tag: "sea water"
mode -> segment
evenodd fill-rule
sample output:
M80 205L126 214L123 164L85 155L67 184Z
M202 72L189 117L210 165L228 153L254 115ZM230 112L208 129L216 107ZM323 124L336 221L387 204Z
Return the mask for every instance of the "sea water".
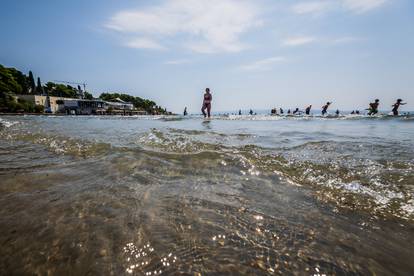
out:
M199 116L145 116L131 117L101 116L1 116L0 125L0 274L112 275L241 275L322 275L343 274L408 275L414 272L414 116L389 117L343 116L326 118L315 116L246 116L228 115L205 121Z

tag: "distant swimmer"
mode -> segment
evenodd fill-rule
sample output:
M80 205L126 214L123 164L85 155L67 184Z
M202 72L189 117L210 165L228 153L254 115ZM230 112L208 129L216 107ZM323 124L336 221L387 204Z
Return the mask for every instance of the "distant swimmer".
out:
M335 113L337 116L341 113L340 112L338 108Z
M305 110L305 114L308 115L310 115L310 110L311 112L312 105L309 105Z
M332 103L333 102L327 102L326 105L325 104L322 108L322 115L325 115L327 112L327 110Z
M187 111L187 107L185 107L183 114L185 116L189 115L188 114Z
M211 106L212 96L209 88L207 88L205 89L206 93L204 95L203 101L203 105L201 110L204 116L204 117L208 116L209 119L210 117ZM207 115L206 113L206 108L207 110Z
M355 114L359 115L361 113L359 112L361 111L357 110L356 109Z
M378 113L379 101L380 103L379 99L375 99L375 102L369 104L369 108L367 109L368 111L368 115L374 115Z
M274 108L272 109L271 110L271 115L276 115L277 114L277 110L278 109Z
M287 114L291 114L291 110L289 109L288 108Z
M242 115L242 111L240 110L239 109L238 115Z
M397 99L397 102L393 105L391 106L393 107L392 111L394 116L398 116L399 112L398 114L398 110L400 106L400 105L404 105L407 103L402 103L402 99Z
M249 114L252 115L254 114L253 110L251 109L250 108Z
M280 110L280 114L284 114L284 111L281 107Z
M299 108L297 108L293 111L293 115L294 114L300 113L300 112Z

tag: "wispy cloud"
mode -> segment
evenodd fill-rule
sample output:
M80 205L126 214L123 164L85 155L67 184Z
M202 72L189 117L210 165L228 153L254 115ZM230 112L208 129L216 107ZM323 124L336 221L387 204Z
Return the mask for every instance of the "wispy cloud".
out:
M285 62L286 60L286 58L281 56L275 56L277 57L272 57L264 59L259 60L251 63L239 66L239 69L249 71L262 71L271 69L273 65L277 64L278 63Z
M357 14L361 14L383 6L387 2L390 0L316 0L314 1L305 1L297 3L292 6L292 11L297 14L303 15L305 14L320 15L332 11L350 11Z
M164 64L169 65L175 65L186 64L192 62L188 59L179 59L175 60L169 60L165 62L164 63Z
M159 5L139 10L126 10L116 13L109 21L106 25L107 28L133 36L138 34L148 37L154 41L158 41L163 38L172 39L182 46L201 53L228 52L237 52L246 48L246 45L240 41L240 36L255 27L259 26L261 22L258 18L259 11L257 6L250 1L226 0L171 0Z
M147 38L135 38L125 43L125 46L130 48L141 49L161 50L165 50L165 47L164 47L157 42L151 39Z
M385 4L389 0L342 0L342 3L343 7L356 13L363 13L372 10L381 6Z
M326 1L314 1L310 2L301 2L294 5L293 5L292 9L294 13L299 14L312 14L316 15L324 13L329 10L333 7L333 3L331 0L330 2Z
M283 46L288 46L292 47L296 46L300 46L312 43L316 41L316 38L311 36L295 36L293 37L289 37L283 40L282 43Z

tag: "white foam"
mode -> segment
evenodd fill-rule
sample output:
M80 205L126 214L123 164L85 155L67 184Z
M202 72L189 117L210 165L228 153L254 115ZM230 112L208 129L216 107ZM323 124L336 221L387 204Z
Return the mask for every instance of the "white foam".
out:
M7 128L8 128L16 124L18 124L18 122L8 121L4 119L0 118L0 124Z

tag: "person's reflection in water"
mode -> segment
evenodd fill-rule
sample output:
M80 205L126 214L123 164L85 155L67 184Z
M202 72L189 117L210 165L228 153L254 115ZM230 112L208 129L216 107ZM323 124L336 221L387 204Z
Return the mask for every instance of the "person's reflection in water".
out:
M211 125L211 121L209 120L203 120L202 123L202 125L205 129L210 130L212 129Z

